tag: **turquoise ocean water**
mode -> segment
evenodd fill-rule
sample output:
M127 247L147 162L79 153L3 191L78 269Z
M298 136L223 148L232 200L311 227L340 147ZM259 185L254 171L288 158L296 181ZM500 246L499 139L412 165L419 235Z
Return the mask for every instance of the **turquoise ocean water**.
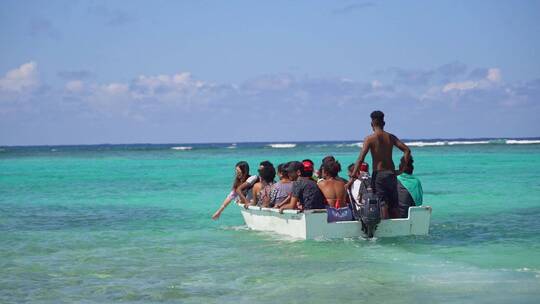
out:
M268 159L274 163L311 158L318 164L325 155L333 154L345 167L357 157L358 147L353 143L301 143L289 148L273 148L265 144L249 144L179 145L121 145L0 148L0 303L125 302L230 303L355 303L367 301L443 303L539 303L540 297L540 144L494 140L475 144L433 141L415 142L412 147L417 175L423 182L425 204L434 207L430 236L367 240L355 239L296 241L275 235L247 230L236 206L231 205L217 222L209 219L230 188L236 161L247 160L254 169L260 161Z

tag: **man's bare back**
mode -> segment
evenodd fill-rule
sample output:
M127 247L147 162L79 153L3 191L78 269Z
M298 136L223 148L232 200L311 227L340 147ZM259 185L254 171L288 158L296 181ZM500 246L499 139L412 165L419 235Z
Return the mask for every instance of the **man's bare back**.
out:
M387 132L380 130L367 137L364 141L364 144L370 152L372 157L372 166L373 170L377 171L388 170L395 170L395 166L392 157L392 151L395 144L397 138L393 135Z

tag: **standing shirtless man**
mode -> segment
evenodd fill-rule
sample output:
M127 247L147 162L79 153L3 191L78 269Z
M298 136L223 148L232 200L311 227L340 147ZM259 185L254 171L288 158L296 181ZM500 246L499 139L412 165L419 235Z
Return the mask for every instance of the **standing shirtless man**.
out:
M362 148L359 156L356 162L352 175L357 178L359 166L363 162L368 151L371 151L373 172L372 177L372 185L374 192L384 199L389 209L390 217L394 218L399 216L397 182L394 163L392 159L392 152L393 146L398 147L404 153L404 157L407 161L410 157L410 149L394 135L384 131L384 113L380 111L373 111L370 116L372 120L371 125L373 129L374 133L368 136L364 139Z

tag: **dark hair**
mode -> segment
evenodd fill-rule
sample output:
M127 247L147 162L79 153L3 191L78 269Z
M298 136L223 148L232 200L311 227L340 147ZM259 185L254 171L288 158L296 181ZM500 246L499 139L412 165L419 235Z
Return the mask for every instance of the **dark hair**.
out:
M405 160L405 156L400 159L400 163L399 167L400 171L401 171L408 174L413 174L414 167L413 164L414 160L413 160L412 156L410 156L408 161Z
M371 113L370 116L372 120L373 125L377 126L382 127L385 125L384 118L384 114L382 111L376 110Z
M235 165L235 169L237 166L240 170L242 174L240 177L236 176L234 181L233 184L233 189L236 190L236 188L240 186L242 183L246 181L249 176L249 165L248 163L244 161L240 161Z
M276 173L275 169L272 163L268 161L264 161L259 164L263 167L258 170L260 178L266 182L270 182L274 181L274 180Z
M289 172L287 172L287 164L285 163L283 164L279 164L278 166L278 170L277 170L279 174L280 174L284 177L289 178Z
M336 160L334 156L330 155L327 156L322 159L322 162L323 164L328 161L334 161Z
M302 176L303 176L304 172L304 168L302 163L298 161L292 161L286 164L286 168L287 172L293 172L300 171Z
M328 161L324 163L323 164L323 169L325 173L331 177L336 177L340 168L340 166L339 162L335 161Z
M338 166L338 171L336 172L341 172L341 167L340 163L336 161L335 157L331 155L327 155L329 156L324 157L322 161L321 168L320 166L320 170L321 172L323 168L325 163L328 162L337 162Z
M283 163L282 163L278 165L277 170L278 173L283 174L285 172L286 172L285 166L287 165Z

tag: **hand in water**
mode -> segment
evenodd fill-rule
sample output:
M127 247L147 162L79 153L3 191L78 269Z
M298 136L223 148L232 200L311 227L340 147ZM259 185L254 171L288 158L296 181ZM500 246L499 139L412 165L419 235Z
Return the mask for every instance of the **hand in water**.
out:
M216 211L212 216L213 221L214 220L217 220L220 216L221 212L220 211Z

